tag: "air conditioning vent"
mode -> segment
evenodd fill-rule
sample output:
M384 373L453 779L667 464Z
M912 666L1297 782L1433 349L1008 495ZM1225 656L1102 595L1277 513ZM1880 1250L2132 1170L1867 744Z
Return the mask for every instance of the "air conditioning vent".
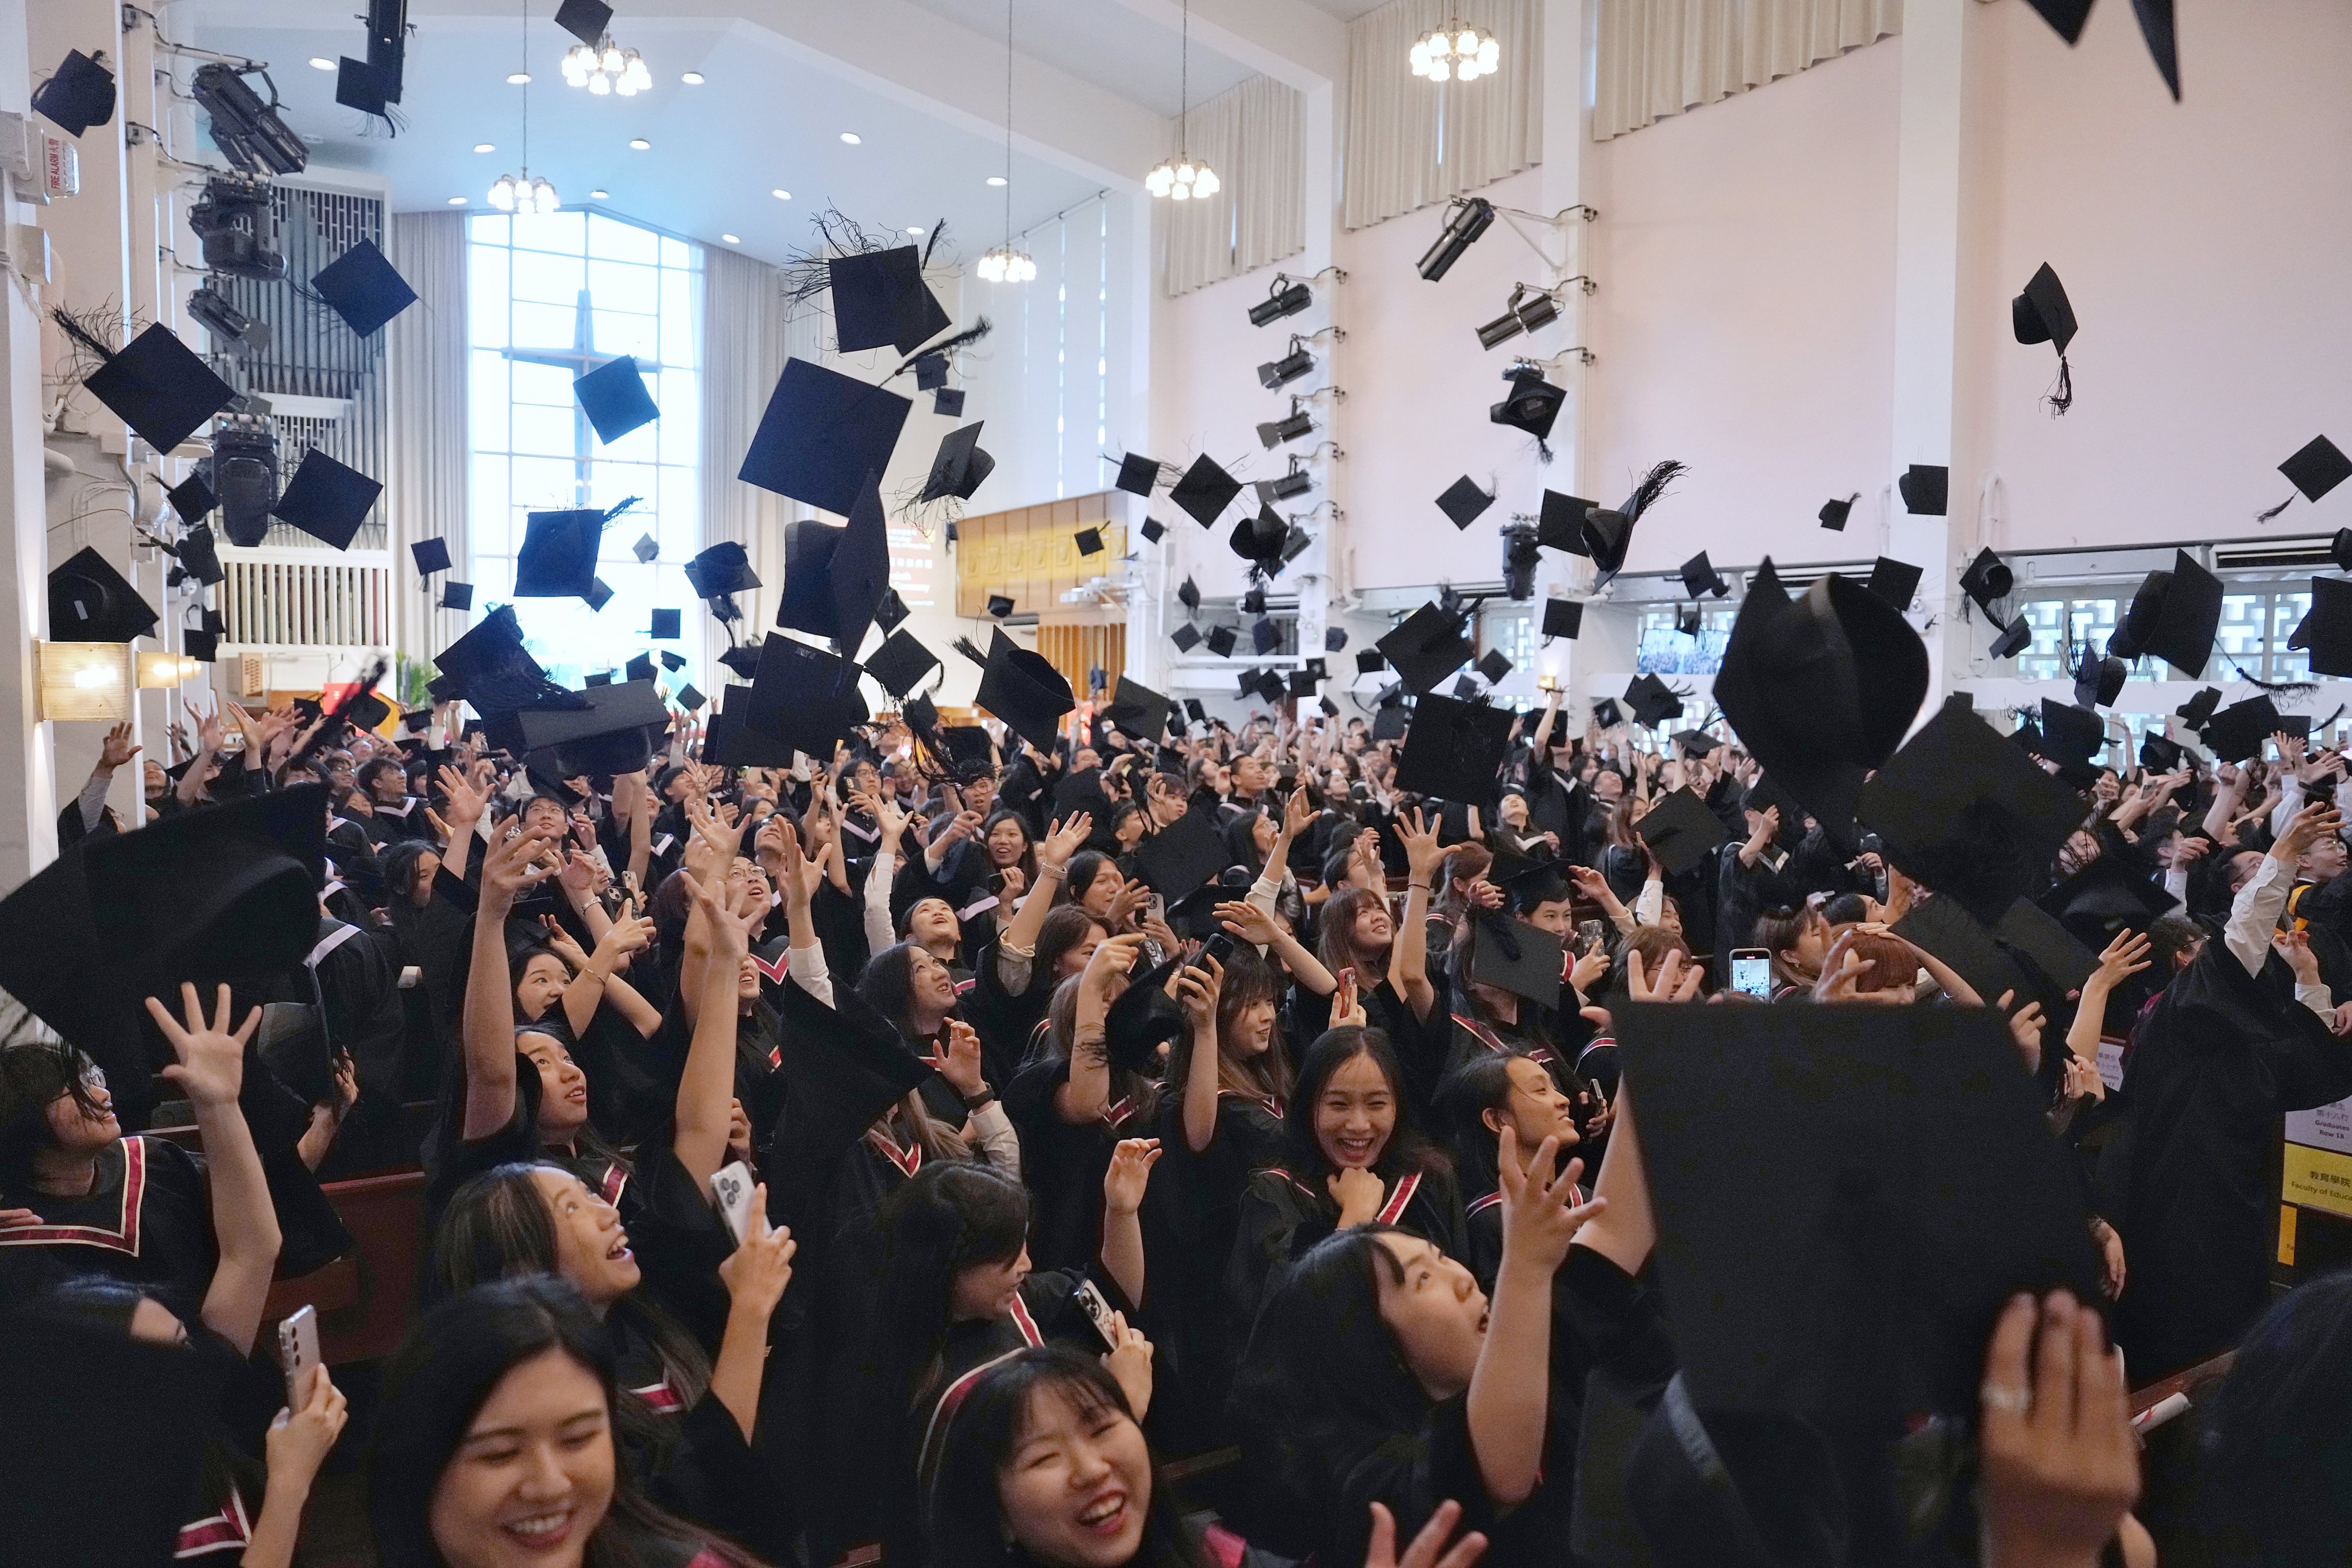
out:
M2313 567L2332 570L2334 565L2331 551L2326 544L2258 546L2235 549L2217 548L2215 564L2220 569L2297 568Z

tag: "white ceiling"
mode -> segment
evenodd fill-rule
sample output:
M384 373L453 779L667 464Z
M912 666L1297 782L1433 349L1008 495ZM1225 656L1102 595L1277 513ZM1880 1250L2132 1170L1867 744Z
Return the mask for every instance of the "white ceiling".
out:
M731 232L745 252L773 262L811 243L810 217L829 205L865 223L898 228L947 221L953 250L968 260L1001 238L1005 192L985 184L1005 163L1002 140L946 123L766 42L751 28L616 18L615 41L641 50L656 86L632 98L595 97L564 83L557 63L572 40L542 15L529 23L530 168L555 183L567 205L588 205L592 187L608 190L610 209L714 245ZM517 20L413 14L400 132L388 137L382 123L333 102L334 75L306 61L363 52L359 26L261 26L201 24L192 43L269 62L288 123L310 141L317 163L376 172L390 180L394 211L438 209L460 195L478 211L493 179L520 164L524 89L505 83L522 58L522 26ZM1032 157L1013 159L1013 216L1016 226L1035 222L1093 194L1097 184ZM1059 5L1125 13L1098 0L1055 0ZM944 16L966 0L923 0ZM687 70L703 72L705 86L682 84ZM649 140L649 151L630 150L633 136ZM856 147L840 142L843 131L861 136ZM489 155L471 152L482 141L497 147Z

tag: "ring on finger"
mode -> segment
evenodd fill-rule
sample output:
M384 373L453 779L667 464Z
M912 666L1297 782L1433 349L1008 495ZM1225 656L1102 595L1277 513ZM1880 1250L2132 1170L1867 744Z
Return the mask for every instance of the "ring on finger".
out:
M1986 1383L1979 1389L1980 1400L1986 1408L2021 1415L2029 1411L2032 1404L2031 1393L2026 1389Z

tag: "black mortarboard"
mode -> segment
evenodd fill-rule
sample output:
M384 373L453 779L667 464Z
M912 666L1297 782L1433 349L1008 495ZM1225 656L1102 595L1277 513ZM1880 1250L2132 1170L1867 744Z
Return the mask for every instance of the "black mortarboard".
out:
M1203 640L1202 635L1193 624L1188 621L1181 624L1171 637L1179 650L1188 653Z
M705 599L754 590L761 585L760 578L751 571L744 546L737 541L725 541L702 551L684 565L685 575L698 596Z
M952 431L940 444L919 501L928 502L950 497L967 501L992 470L996 460L977 444L984 420Z
M646 634L652 640L669 640L678 638L682 633L681 612L675 608L652 608L649 613L649 626Z
M994 631L975 700L1031 743L1045 751L1051 747L1058 721L1076 705L1067 681L1043 655L1019 646L999 629Z
M388 65L379 65L346 56L337 61L334 98L337 103L371 114L388 117L388 106L399 100L403 88L402 75Z
M602 0L562 0L555 15L555 21L560 27L593 48L600 46L614 14L612 7Z
M738 473L740 479L841 516L856 506L866 473L884 473L912 405L894 392L794 357L786 363Z
M2111 706L2120 694L2129 672L2125 661L2113 656L2089 657L2087 651L2075 673L2074 690L2075 704L2084 709Z
M2352 475L2352 461L2324 434L2314 438L2278 467L2307 500L2315 502Z
M609 669L586 673L583 677L583 688L597 688L613 685L614 679L614 672Z
M1384 702L1372 713L1372 739L1376 741L1401 741L1404 739L1405 726L1412 721L1412 714L1403 704Z
M1475 983L1496 987L1546 1008L1558 1006L1565 966L1563 947L1559 938L1541 929L1498 913L1481 911L1473 916L1468 978Z
M1824 502L1817 515L1822 527L1842 532L1846 525L1853 504L1859 498L1858 494L1841 499L1833 498Z
M1622 716L1615 700L1611 699L1601 699L1594 703L1591 715L1593 723L1601 730L1605 731L1617 727L1622 721Z
M2174 900L2134 857L2106 853L2049 888L2034 901L2041 912L2056 922L2073 940L2095 951L2104 948L2122 931L2144 931L2151 921L2172 910Z
M785 739L751 727L747 718L755 700L751 687L731 685L723 689L718 704L708 720L700 757L707 764L740 767L790 767L793 762L793 746Z
M1552 597L1546 600L1541 628L1542 635L1547 637L1566 637L1573 641L1580 635L1581 616L1584 606L1581 602L1561 597Z
M1346 649L1349 640L1349 633L1344 626L1333 625L1326 626L1324 640L1326 653L1336 653Z
M843 353L893 345L902 354L910 353L952 323L923 281L919 250L911 245L888 249L833 258L827 262L837 345Z
M1167 531L1166 526L1156 519L1147 517L1139 531L1147 542L1157 542L1165 537Z
M83 386L159 452L170 452L232 401L236 392L169 330L159 322L149 327L88 376Z
M635 356L621 354L574 380L572 384L576 399L602 443L609 445L657 418L660 413L645 383Z
M1238 631L1236 627L1228 626L1219 626L1212 628L1207 637L1207 643L1213 654L1221 658L1230 658L1234 652L1238 639Z
M1907 609L1916 591L1923 569L1918 566L1884 556L1876 557L1865 586L1899 610Z
M1675 745L1685 757L1702 757L1710 753L1723 743L1717 738L1701 730L1686 730L1671 736Z
M1269 669L1259 672L1256 683L1257 692L1268 704L1278 704L1286 695L1286 685L1282 672Z
M1278 647L1282 639L1279 627L1268 617L1262 617L1251 626L1251 637L1254 651L1260 655L1271 654Z
M953 418L961 416L964 410L966 395L963 389L942 387L933 393L935 416Z
M1114 695L1104 714L1108 722L1129 735L1154 744L1163 740L1172 706L1167 698L1122 672Z
M116 103L116 84L110 69L79 50L69 51L55 72L31 93L31 107L77 139L90 127L110 121Z
M2076 330L2076 321L2063 288L2053 269L2043 262L2020 294L2012 299L2012 328L2015 340L2021 344L2051 343L2063 359Z
M2189 754L2183 745L2151 731L2144 736L2137 754L2141 767L2158 773L2169 773L2178 770Z
M2100 716L2087 709L2045 698L2041 700L2040 729L2042 739L2041 754L2053 762L2085 763L2105 745L2105 726Z
M1269 567L1281 559L1287 529L1285 520L1263 502L1258 511L1238 517L1229 540L1229 546L1236 555L1259 566Z
M931 668L941 667L940 659L909 632L902 631L892 633L865 662L866 673L875 678L892 696L904 699Z
M1930 889L1930 895L1915 900L1904 916L1890 928L1890 932L1937 959L1959 975L1989 1007L2005 994L2011 994L2011 1012L2030 1000L2028 977L2014 955L2005 950L1988 923L1979 920L1959 898Z
M910 612L895 589L886 586L873 611L873 622L887 633L894 631L908 617Z
M451 569L453 565L445 538L437 537L411 542L412 556L416 571L423 576Z
M217 608L205 608L201 612L200 622L202 629L217 637L226 635L226 624L224 615Z
M1466 700L1474 699L1479 695L1480 688L1478 681L1473 675L1465 673L1457 678L1453 688L1453 696Z
M1883 765L1905 736L1926 695L1929 677L1925 646L1897 608L1863 585L1832 572L1793 602L1781 587L1768 560L1753 577L1733 628L1712 695L1752 757L1812 814L1836 844L1848 844L1855 793L1867 771Z
M731 646L718 656L718 662L733 673L746 680L752 679L756 674L761 653L761 644L743 643Z
M1693 599L1710 595L1718 598L1728 594L1729 585L1714 568L1706 551L1701 551L1680 567L1680 576L1687 595Z
M2221 582L2183 551L2177 551L2172 571L2150 573L2132 601L2122 629L2131 650L2125 657L2156 656L2162 658L2189 679L2200 678L2209 659L2221 614L2223 595Z
M1597 503L1570 495L1547 489L1543 492L1538 520L1538 542L1540 546L1558 549L1572 554L1582 555L1589 553L1581 535L1585 516L1594 509Z
M707 700L706 696L691 684L688 683L682 687L677 695L677 703L688 712L698 711Z
M184 522L194 524L202 521L217 504L217 498L200 472L194 474L166 492L167 499Z
M1857 1518L1896 1518L1886 1443L1921 1411L1960 1420L1978 1409L1986 1343L1995 1319L2013 1294L2068 1287L2084 1302L2098 1300L2099 1267L2066 1152L2042 1125L2041 1095L1998 1014L1975 1008L1710 1007L1633 1005L1617 1030L1658 1223L1656 1261L1682 1377L1695 1408L1780 1417L1794 1429L1872 1436L1849 1446L1874 1456L1842 1483ZM1747 1179L1775 1146L1826 1152L1783 1183Z
M183 628L183 652L188 657L203 663L215 663L218 642L221 634L206 628Z
M2002 628L2000 636L1989 650L1990 657L1997 658L2011 658L2023 651L2032 640L2032 629L2022 614L2008 626Z
M177 545L178 556L183 566L200 584L210 585L225 581L226 574L217 557L215 537L209 525L200 525L185 532Z
M1148 499L1159 479L1160 465L1157 460L1142 455L1129 452L1122 458L1115 484L1117 489Z
M1078 530L1073 538L1082 557L1102 552L1106 548L1100 531L1094 526Z
M942 353L925 353L917 359L914 365L918 391L936 392L946 386L950 367L948 356Z
M2036 887L2067 837L2084 818L2081 799L1996 731L1963 702L1948 702L1864 785L1855 797L1854 816L1882 838L1888 859L1919 882L1966 903L1979 921L1994 922L2015 899Z
M2192 696L2189 701L2176 710L2176 716L2180 718L2193 729L2201 731L2209 724L2222 695L2218 688L2202 688Z
M1990 616L1995 603L2009 596L2015 585L2013 571L1988 546L1980 550L1960 577L1960 587Z
M761 647L746 714L746 724L813 757L831 758L836 742L848 739L855 728L869 721L870 712L857 683L857 666L824 648L772 631Z
M1189 574L1177 591L1177 597L1188 610L1196 611L1200 608L1202 601L1201 592L1194 579Z
M1471 658L1474 649L1463 632L1463 621L1432 602L1424 604L1377 642L1376 647L1396 669L1410 689L1418 693L1429 691Z
M1177 1038L1186 1026L1181 1005L1165 990L1168 983L1186 959L1181 952L1150 967L1139 957L1125 989L1104 1014L1104 1046L1112 1068L1150 1077L1160 1072L1160 1048Z
M1015 607L1015 601L1012 596L1003 595L990 595L986 601L986 615L1000 620L1013 614Z
M1359 674L1375 674L1385 668L1386 659L1376 647L1358 650L1356 657L1356 665Z
M1675 790L1666 795L1635 823L1634 829L1670 875L1679 875L1696 866L1709 851L1727 842L1727 836L1719 818L1688 790Z
M437 607L446 610L466 611L471 609L473 597L473 584L447 580L442 586Z
M1296 698L1307 698L1314 696L1320 678L1312 670L1302 669L1290 672L1287 680L1287 695Z
M589 597L595 588L595 569L604 521L602 510L588 508L528 513L526 534L516 561L514 594L517 598Z
M1507 754L1513 716L1507 710L1427 693L1418 700L1404 750L1398 759L1394 785L1398 789L1492 810L1498 805L1500 791L1497 774Z
M1478 660L1475 667L1481 676L1491 685L1503 679L1514 667L1512 661L1498 648L1491 649Z
M876 476L869 474L856 505L853 508L835 546L826 575L833 613L833 635L836 651L845 659L855 660L872 624L875 609L888 588L887 534Z
M1213 526L1244 487L1205 453L1197 457L1171 491L1171 499L1204 528Z
M2352 584L2337 579L2313 577L2311 608L2288 647L2308 649L2310 671L2315 675L2332 676L2352 675Z
M645 533L632 547L632 553L640 563L649 563L656 560L659 552L659 542L650 533Z
M1178 820L1144 839L1134 854L1139 877L1173 905L1217 878L1232 858L1223 835L1203 813L1187 810ZM1235 889L1232 896L1239 900L1244 889Z
M508 711L528 703L570 701L569 697L554 698L544 669L525 650L515 607L510 604L499 606L435 657L443 679L435 694L441 700L465 699L484 715Z
M1994 929L1994 935L2024 961L2030 975L2046 983L2036 987L2045 997L2045 1010L2054 1014L2058 1004L2077 994L2100 963L2095 952L2083 944L2072 929L2032 903L2021 899L2012 904ZM2170 900L2148 884L2168 908ZM1999 992L1984 1000L1997 1004ZM2103 938L2097 945L2103 949L2110 938ZM2030 999L2020 994L2019 1003Z
M1458 529L1465 529L1493 504L1496 496L1481 489L1465 474L1449 486L1436 500L1437 506Z
M670 650L658 650L657 657L664 669L674 674L685 668L688 661L681 655Z
M383 489L382 484L314 448L308 452L271 510L272 515L340 550L347 550Z
M370 337L419 298L372 240L363 238L311 278L311 287L359 337Z
M1622 700L1633 712L1636 722L1644 727L1655 729L1682 715L1685 710L1679 697L1654 673L1643 673L1631 681Z
M94 547L86 547L48 573L49 637L56 641L127 643L152 631L161 620L159 615Z
M2203 730L2203 737L2220 762L2238 763L2259 756L2265 742L2285 726L2269 696L2263 695L2233 704L2213 715Z
M1914 464L1898 481L1899 492L1908 512L1915 515L1946 516L1948 504L1948 469L1943 466Z
M1505 374L1512 388L1502 400L1489 405L1490 423L1522 430L1541 443L1549 437L1567 398L1564 389L1545 381L1539 370L1528 365L1518 365Z
M625 668L625 679L631 682L652 682L655 679L655 665L651 655L640 653L630 659Z

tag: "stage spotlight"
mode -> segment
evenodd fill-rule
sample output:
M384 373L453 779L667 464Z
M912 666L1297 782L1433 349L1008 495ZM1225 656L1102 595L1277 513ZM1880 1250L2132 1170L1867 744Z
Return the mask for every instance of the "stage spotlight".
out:
M1495 221L1496 210L1490 202L1477 197L1455 197L1450 207L1447 222L1435 241L1418 263L1418 271L1424 279L1434 282L1443 279L1461 256Z
M272 282L286 276L285 257L270 248L274 234L269 182L245 175L218 175L207 180L203 192L187 214L190 226L201 241L205 266L215 272Z
M270 511L278 500L278 441L267 417L229 414L219 418L212 440L209 484L220 501L223 529L231 542L244 548L258 545L271 526Z
M1555 294L1522 283L1515 285L1502 316L1475 329L1482 348L1490 350L1523 332L1531 333L1558 320L1559 311Z
M1531 290L1528 298L1517 305L1517 315L1524 330L1531 334L1557 320L1559 314L1559 305L1554 294Z
M1264 502L1292 499L1312 489L1312 477L1301 469L1298 458L1293 457L1291 469L1284 475L1269 480L1256 481L1255 487L1259 499Z
M307 163L307 147L278 116L274 82L271 86L272 101L265 105L238 70L216 60L196 68L191 83L191 93L209 116L212 138L224 154L241 170L283 175L299 173ZM257 67L264 80L269 81L267 71Z
M1263 327L1277 320L1305 311L1312 303L1312 294L1307 283L1290 279L1278 273L1270 287L1267 299L1250 307L1248 312L1249 320L1254 326Z
M186 305L190 314L209 329L217 349L239 355L268 352L272 335L268 324L246 316L208 283L192 294Z
M1527 601L1534 598L1536 572L1539 560L1538 530L1534 521L1520 518L1515 518L1500 529L1503 545L1503 577L1507 597L1513 601Z
M1302 337L1293 334L1290 352L1282 358L1259 365L1257 373L1263 385L1272 390L1311 374L1317 362L1306 347Z
M1311 433L1316 427L1309 414L1294 401L1293 413L1282 419L1275 422L1259 424L1256 428L1264 448L1270 450L1286 442L1300 438Z
M1476 334L1482 349L1490 350L1520 334L1525 330L1517 310L1508 310L1490 322L1476 327Z

